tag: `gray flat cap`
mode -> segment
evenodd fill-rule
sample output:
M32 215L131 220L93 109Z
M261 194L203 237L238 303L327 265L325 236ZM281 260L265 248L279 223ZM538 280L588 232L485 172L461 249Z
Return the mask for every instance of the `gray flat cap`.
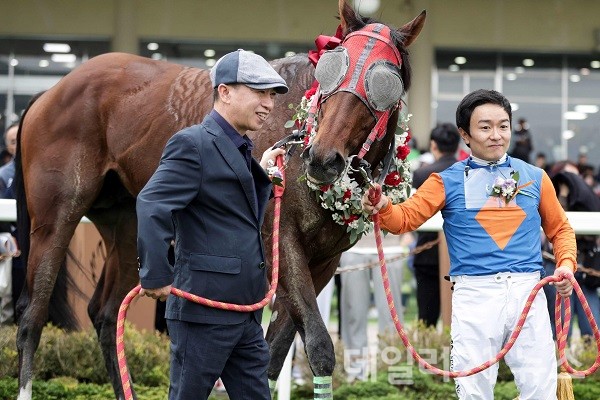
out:
M221 84L225 84L240 83L252 88L260 90L273 88L277 93L282 94L288 92L288 87L285 81L264 58L257 54L240 49L223 56L217 61L210 71L210 77L214 88Z

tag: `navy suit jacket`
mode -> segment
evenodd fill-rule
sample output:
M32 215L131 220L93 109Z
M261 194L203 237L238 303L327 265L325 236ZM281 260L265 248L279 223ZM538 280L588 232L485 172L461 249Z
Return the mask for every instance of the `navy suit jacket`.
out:
M263 246L260 230L272 187L268 176L256 160L252 159L250 171L241 153L212 117L206 116L202 123L185 129L175 134L167 143L157 170L137 197L139 271L142 288L159 288L170 284L184 291L214 300L240 304L251 304L259 301L265 296L267 279ZM192 322L222 324L237 324L248 318L248 314L202 306L171 294L167 301L166 318ZM167 258L171 238L175 238L175 265L171 267ZM260 323L262 310L254 312L254 318Z

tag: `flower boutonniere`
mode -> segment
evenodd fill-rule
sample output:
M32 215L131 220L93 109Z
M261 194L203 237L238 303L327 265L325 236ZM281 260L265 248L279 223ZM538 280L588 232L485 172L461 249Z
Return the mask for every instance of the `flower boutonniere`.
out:
M503 199L507 205L517 194L521 189L533 183L533 181L530 181L522 185L518 186L519 176L519 172L514 170L509 178L497 177L492 187L489 195L493 197L497 197Z

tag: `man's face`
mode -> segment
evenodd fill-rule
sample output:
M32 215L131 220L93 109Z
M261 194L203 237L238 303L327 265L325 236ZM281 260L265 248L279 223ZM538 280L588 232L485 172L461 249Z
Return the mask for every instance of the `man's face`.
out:
M495 161L502 157L506 152L509 146L511 137L511 129L509 117L507 113L501 106L494 104L484 104L474 108L470 121L470 136L462 128L459 131L465 142L470 145L473 156L488 161Z
M5 138L5 143L7 151L13 156L15 155L16 151L18 126L15 126L6 131Z
M232 112L230 113L231 121L229 121L232 125L240 134L244 134L248 131L256 131L261 128L274 106L274 100L276 93L274 89L257 90L241 84L229 86L229 107Z

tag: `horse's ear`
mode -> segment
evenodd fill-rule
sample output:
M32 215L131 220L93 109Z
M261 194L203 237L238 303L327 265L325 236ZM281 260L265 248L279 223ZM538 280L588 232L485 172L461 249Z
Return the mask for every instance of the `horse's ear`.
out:
M360 21L355 12L353 8L344 0L339 0L338 6L339 8L339 12L340 24L342 31L344 37L353 30L353 29Z
M402 34L405 39L403 44L405 48L406 47L410 46L415 40L420 33L422 29L425 22L426 16L426 10L423 10L420 14L411 21L406 24L397 30Z

